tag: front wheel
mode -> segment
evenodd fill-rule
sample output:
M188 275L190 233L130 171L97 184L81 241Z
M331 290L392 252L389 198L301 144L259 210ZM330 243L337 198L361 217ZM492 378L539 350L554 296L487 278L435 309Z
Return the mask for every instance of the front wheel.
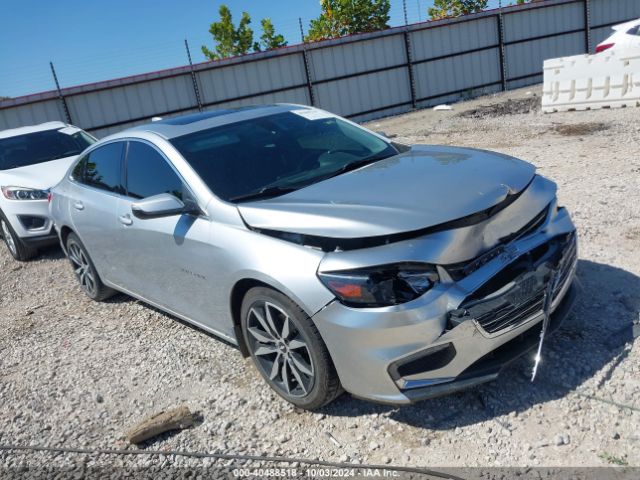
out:
M106 300L116 292L103 284L88 253L78 237L74 233L70 233L66 240L66 248L68 257L83 291L92 299L98 301Z
M342 393L339 380L327 349L315 325L302 309L283 294L269 288L257 287L247 292L242 305L242 328L244 339L255 365L260 373L273 390L286 400L301 408L311 410L319 408L329 403Z

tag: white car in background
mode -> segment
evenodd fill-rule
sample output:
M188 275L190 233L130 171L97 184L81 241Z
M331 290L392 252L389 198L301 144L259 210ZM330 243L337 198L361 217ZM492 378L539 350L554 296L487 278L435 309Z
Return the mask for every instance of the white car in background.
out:
M10 253L16 260L25 261L35 256L39 247L57 243L57 238L48 210L48 200L49 188L59 183L73 162L84 149L96 141L94 137L79 128L57 121L0 131L0 233Z
M640 19L628 22L612 27L615 33L596 46L596 54L612 48L618 49L621 48L640 47Z

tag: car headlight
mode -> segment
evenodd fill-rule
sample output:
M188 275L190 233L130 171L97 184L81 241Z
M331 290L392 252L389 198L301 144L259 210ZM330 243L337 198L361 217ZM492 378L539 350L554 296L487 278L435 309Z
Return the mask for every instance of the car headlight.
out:
M4 197L10 200L46 200L48 197L48 190L41 190L28 188L24 187L6 186L2 186L1 189Z
M387 265L350 270L327 272L319 272L318 276L322 283L344 304L355 307L379 307L396 305L408 302L419 297L432 288L439 278L436 270L433 265L418 263L403 263L399 264Z

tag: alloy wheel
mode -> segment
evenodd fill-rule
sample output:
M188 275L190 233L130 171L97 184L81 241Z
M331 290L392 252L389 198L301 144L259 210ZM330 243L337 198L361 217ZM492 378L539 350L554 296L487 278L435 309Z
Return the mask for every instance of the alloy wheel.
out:
M249 310L247 316L247 326L250 348L258 367L267 378L285 395L295 397L304 397L312 390L315 378L313 362L310 353L308 344L294 318L289 315L280 307L270 302L262 301L254 304Z
M73 266L76 275L83 289L91 295L95 295L97 286L92 267L85 253L79 245L74 242L69 242L68 249L69 258Z
M14 256L17 255L17 248L12 234L4 219L0 220L0 224L2 229L2 233L6 243L9 249Z

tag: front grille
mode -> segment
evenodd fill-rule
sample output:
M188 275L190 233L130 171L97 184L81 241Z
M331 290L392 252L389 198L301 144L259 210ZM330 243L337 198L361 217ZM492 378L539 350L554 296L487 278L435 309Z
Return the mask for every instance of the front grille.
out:
M503 329L520 324L535 314L541 311L543 307L544 295L544 290L536 293L534 296L520 304L516 305L507 304L502 307L484 314L476 318L479 325L488 333L495 333Z
M547 206L523 227L509 236L500 239L501 245L486 252L479 256L464 262L454 264L446 265L445 268L454 281L458 281L476 271L484 265L504 252L506 244L516 239L524 237L537 231L547 220L549 210L549 206Z
M463 321L473 319L486 333L493 334L508 328L518 326L537 314L542 312L546 290L554 272L559 275L553 297L557 296L568 280L577 256L577 241L574 233L555 238L526 253L510 264L466 299L458 309L450 312L450 324L455 325Z

